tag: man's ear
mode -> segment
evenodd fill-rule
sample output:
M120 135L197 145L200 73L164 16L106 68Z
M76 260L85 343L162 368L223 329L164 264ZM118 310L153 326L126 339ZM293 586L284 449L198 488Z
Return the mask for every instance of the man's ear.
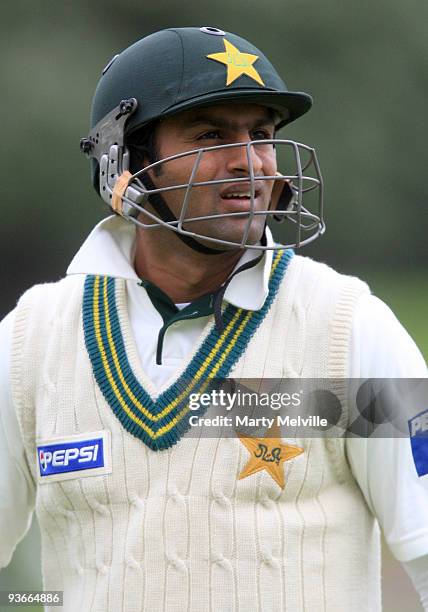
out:
M281 179L279 180L275 180L272 192L271 200L269 208L270 210L285 211L287 210L293 197L293 191L291 186L291 182L287 179ZM275 215L274 213L273 217L277 222L281 222L285 220L285 215ZM278 178L283 176L277 171Z

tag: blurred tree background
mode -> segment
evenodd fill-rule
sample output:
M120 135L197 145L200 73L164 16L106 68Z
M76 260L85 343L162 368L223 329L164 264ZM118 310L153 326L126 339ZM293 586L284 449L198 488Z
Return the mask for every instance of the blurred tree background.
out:
M307 91L315 98L313 111L279 134L316 147L326 186L327 235L303 251L343 271L363 277L380 297L389 303L427 355L428 347L426 319L427 277L426 103L428 91L428 5L425 0L386 0L353 2L340 0L265 0L263 4L244 0L207 2L160 0L149 4L132 0L75 0L69 3L46 0L17 0L2 6L0 47L2 139L1 158L3 192L1 285L3 289L0 316L7 314L23 291L36 282L59 279L92 226L106 214L106 208L90 187L88 162L79 151L79 139L88 132L90 102L101 71L111 57L136 40L156 30L170 26L209 25L236 32L261 48L281 73L290 89ZM2 572L1 589L14 574ZM401 611L399 588L393 598Z

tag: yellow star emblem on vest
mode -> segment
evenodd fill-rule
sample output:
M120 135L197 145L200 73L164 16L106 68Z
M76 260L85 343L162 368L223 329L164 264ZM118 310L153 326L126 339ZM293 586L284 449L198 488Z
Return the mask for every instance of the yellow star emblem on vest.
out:
M225 47L225 52L211 54L206 56L208 58L224 64L227 66L227 79L226 84L227 86L233 83L236 79L242 75L247 75L261 85L264 86L264 83L259 74L253 65L257 59L259 59L257 55L241 52L231 43L227 39L223 39Z
M275 425L270 428L269 432L273 437L262 438L246 437L238 432L238 437L250 453L250 458L246 465L237 478L242 479L265 469L283 490L285 486L284 467L284 462L292 459L303 453L305 449L298 447L283 443L280 436L279 426Z

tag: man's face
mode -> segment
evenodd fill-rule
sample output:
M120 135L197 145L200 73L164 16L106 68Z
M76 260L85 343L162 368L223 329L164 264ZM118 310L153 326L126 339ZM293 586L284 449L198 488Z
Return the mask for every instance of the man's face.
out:
M156 148L160 159L195 149L233 143L245 144L252 140L272 139L274 135L274 122L270 112L265 107L249 104L224 104L184 112L162 121L157 128L155 135ZM228 213L247 213L250 209L250 181L194 187L191 190L185 218ZM193 182L240 178L249 176L249 162L245 146L227 148L203 153ZM238 217L227 217L183 223L183 229L212 237L239 243L242 239L250 216L246 214ZM188 183L196 160L196 155L191 155L160 165L158 173L151 172L151 178L157 188ZM275 149L271 143L249 147L255 176L275 175L277 169ZM269 207L274 180L255 181L254 211L266 211ZM179 218L185 193L183 189L163 192L162 196L175 216ZM247 242L253 244L261 239L266 215L255 215L252 220ZM207 240L206 245L213 245Z

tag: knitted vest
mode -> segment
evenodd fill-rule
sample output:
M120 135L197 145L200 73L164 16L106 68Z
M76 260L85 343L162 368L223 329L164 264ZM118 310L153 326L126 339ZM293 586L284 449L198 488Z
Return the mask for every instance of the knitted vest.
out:
M37 489L36 510L42 536L42 568L45 589L64 590L64 611L225 612L375 612L380 610L380 564L378 528L351 473L346 458L343 439L298 439L292 442L305 450L299 457L284 464L286 486L282 490L265 470L241 480L237 478L250 456L238 438L208 439L183 438L169 449L155 452L129 433L117 419L96 382L85 345L82 322L83 276L70 276L57 283L33 287L22 297L16 311L12 364L12 391L29 465ZM353 312L359 296L368 288L357 279L341 276L324 265L296 255L291 261L272 306L229 376L246 378L317 377L345 378ZM103 432L111 455L110 470L100 474L89 470L41 483L35 443L40 440L91 436L95 432ZM116 296L123 338L131 366L137 378L144 381L127 316L125 281L116 281ZM338 383L336 392L345 404L345 387Z

